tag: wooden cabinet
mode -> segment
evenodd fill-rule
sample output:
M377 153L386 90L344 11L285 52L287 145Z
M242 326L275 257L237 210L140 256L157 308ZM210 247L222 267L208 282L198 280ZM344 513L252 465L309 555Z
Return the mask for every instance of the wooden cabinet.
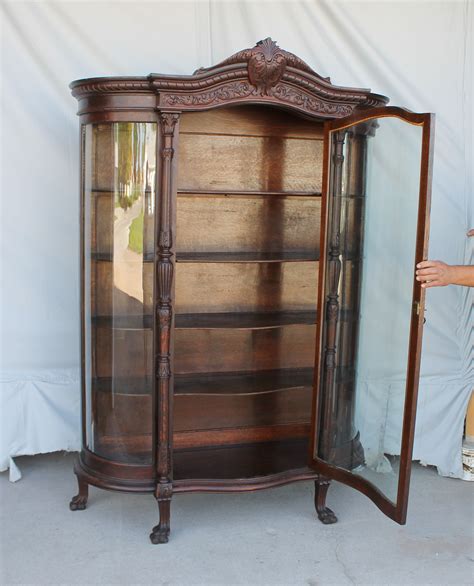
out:
M151 534L152 543L167 542L170 529L170 504L173 493L203 491L247 491L302 480L315 480L315 509L324 524L337 521L324 502L330 479L342 481L367 494L384 512L402 524L405 520L414 425L424 299L414 275L415 264L426 256L432 117L386 106L388 99L365 90L334 86L298 58L267 39L213 67L183 77L153 74L146 77L85 79L70 84L78 103L81 125L82 415L84 445L76 465L80 493L70 502L73 511L86 507L88 484L114 490L154 493L159 505L160 521Z

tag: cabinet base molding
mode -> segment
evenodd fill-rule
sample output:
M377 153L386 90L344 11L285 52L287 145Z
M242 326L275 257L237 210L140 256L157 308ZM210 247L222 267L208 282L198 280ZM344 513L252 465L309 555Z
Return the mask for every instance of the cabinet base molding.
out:
M331 510L325 506L326 496L331 481L321 476L308 467L296 469L259 477L234 479L199 479L179 480L167 485L163 488L153 480L146 481L107 477L88 467L84 460L87 455L82 451L75 464L74 471L77 477L79 491L70 502L69 507L71 511L83 510L87 507L89 485L108 490L141 493L154 493L159 509L159 523L153 527L149 537L153 544L168 543L170 532L171 501L173 493L199 492L216 493L229 493L248 492L281 486L294 482L314 480L315 484L315 506L318 518L324 524L336 523L337 518ZM94 454L89 453L92 457L97 458Z
M80 490L81 490L81 485L85 484L108 490L132 493L154 493L157 484L154 480L152 467L147 467L132 465L120 464L116 462L111 462L99 457L88 450L83 450L77 459L74 466L74 472L77 476ZM149 476L144 476L145 473L149 473Z

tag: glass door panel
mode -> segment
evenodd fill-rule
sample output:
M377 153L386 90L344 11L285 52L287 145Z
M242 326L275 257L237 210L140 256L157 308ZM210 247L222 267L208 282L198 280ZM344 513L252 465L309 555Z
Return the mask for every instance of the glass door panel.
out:
M326 233L324 240L324 264L321 268L320 307L325 309L325 318L317 329L321 358L316 392L315 441L313 454L317 467L326 475L350 484L369 495L383 511L401 523L405 520L415 415L424 300L422 289L415 279L415 265L426 256L427 246L426 223L429 195L431 115L410 113L398 108L385 108L327 125Z
M83 239L84 289L84 379L86 403L86 447L102 457L122 462L150 464L152 460L152 353L153 331L152 309L153 285L156 123L104 123L84 125L83 130L83 203L84 229Z

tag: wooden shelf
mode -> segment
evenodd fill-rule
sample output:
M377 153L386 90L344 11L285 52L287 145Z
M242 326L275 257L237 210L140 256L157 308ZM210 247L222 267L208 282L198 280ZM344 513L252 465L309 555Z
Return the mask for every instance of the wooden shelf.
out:
M227 196L231 197L236 196L259 196L304 197L321 197L321 192L303 191L267 191L245 190L216 190L208 189L210 190L196 189L177 189L177 195L192 195L215 196Z
M276 392L298 388L311 388L313 383L313 368L302 368L300 369L292 369L246 372L212 373L181 375L175 375L175 394L180 396L187 395L246 395Z
M277 312L259 313L253 312L199 313L177 314L175 318L175 329L268 329L294 325L312 325L316 323L316 311L287 311L285 312ZM92 323L97 326L108 327L113 329L136 330L151 329L153 325L153 317L150 313L145 315L93 316Z
M114 262L114 257L113 252L91 252L90 255L91 259L97 261ZM142 256L141 262L145 263L149 263L154 261L154 253L144 253ZM122 262L124 261L119 261ZM130 261L125 261L128 262Z
M313 383L313 368L301 368L250 372L214 373L175 375L175 395L183 396L190 395L232 396L239 395L257 395L266 393L286 391L293 389L311 388ZM115 378L107 377L93 378L92 383L94 391L110 393L114 392L121 395L150 395L152 391L152 377L125 377Z
M251 312L219 313L201 313L177 314L175 318L175 329L268 329L296 325L311 325L316 324L317 315L315 311L286 311L288 312L255 313ZM145 315L113 316L106 315L92 316L91 320L94 325L115 329L132 330L152 329L153 325L153 317L150 313ZM356 322L359 315L351 310L340 310L338 322Z
M316 311L286 311L288 312L255 313L251 312L219 313L200 313L180 314L176 315L175 324L176 329L262 329L277 328L290 325L310 325L316 323Z
M92 387L95 392L115 393L122 395L151 395L153 388L151 375L146 377L97 377L92 380Z
M128 315L112 316L108 315L94 316L91 318L94 325L113 329L134 330L140 330L151 329L153 326L153 317L150 313L145 315Z
M238 479L266 476L272 473L301 468L303 473L310 478L315 477L315 472L303 467L307 464L308 440L310 432L310 424L285 425L261 428L244 428L233 430L231 437L226 430L220 430L204 435L200 432L178 433L173 434L174 457L176 461L175 479L203 479L207 478L220 479ZM112 459L126 455L128 464L149 464L152 457L153 448L152 433L125 436L107 435L96 438L95 451L98 455ZM238 445L229 444L230 440Z
M120 193L119 191L114 189L100 188L91 188L89 189L85 188L85 192L87 193L88 192L92 194L109 195L113 196Z
M284 252L255 252L176 252L176 261L179 263L267 263L290 262L314 262L319 260L319 254L316 252L298 251ZM114 261L113 253L109 252L90 252L91 259L97 261L110 262ZM154 253L145 253L142 258L143 263L154 262Z
M312 262L320 260L318 252L296 251L286 252L282 251L280 252L183 252L177 253L176 258L177 262L186 263L267 263L276 262Z

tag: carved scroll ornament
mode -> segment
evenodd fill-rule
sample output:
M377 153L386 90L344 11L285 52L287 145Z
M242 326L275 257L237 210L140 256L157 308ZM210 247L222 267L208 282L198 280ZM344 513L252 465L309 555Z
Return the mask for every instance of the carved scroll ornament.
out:
M290 66L323 79L302 60L295 55L280 48L275 41L269 37L260 41L252 48L246 49L235 54L214 67L219 67L236 63L247 62L248 77L250 82L254 87L252 94L263 96L267 95L272 95L272 90L282 78L287 66ZM198 74L208 70L203 68L194 73ZM329 81L328 77L325 81Z

